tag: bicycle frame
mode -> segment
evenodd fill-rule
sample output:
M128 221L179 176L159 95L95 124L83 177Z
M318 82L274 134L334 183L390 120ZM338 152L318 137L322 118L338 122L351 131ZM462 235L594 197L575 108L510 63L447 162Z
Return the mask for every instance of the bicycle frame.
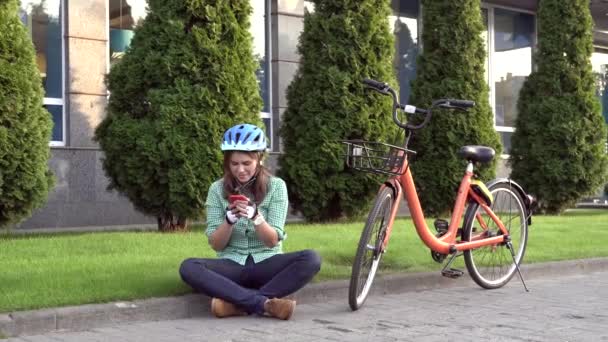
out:
M440 237L436 237L429 229L426 223L409 165L407 158L404 162L407 170L400 176L391 177L381 188L380 191L387 186L391 186L395 192L395 204L392 208L382 249L386 248L400 203L404 194L408 203L408 207L418 235L423 242L432 250L443 254L447 254L474 249L479 247L503 243L508 236L509 232L504 225L491 209L471 188L471 179L473 175L473 164L469 163L459 187L449 226L446 234ZM483 238L479 237L467 242L456 242L458 227L464 212L466 202L469 197L479 204L481 208L485 211L501 230L503 234L496 236Z

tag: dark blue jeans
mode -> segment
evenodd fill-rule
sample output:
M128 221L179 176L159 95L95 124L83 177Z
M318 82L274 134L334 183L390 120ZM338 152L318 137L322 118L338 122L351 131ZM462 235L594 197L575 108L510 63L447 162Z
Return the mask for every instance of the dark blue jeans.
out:
M193 258L185 259L180 268L180 274L184 282L190 285L193 289L210 297L216 297L228 301L240 307L249 313L263 314L265 301L270 298L280 298L293 293L308 283L320 269L321 257L312 249L295 252L275 255L256 264L250 255L244 266L228 259L213 259Z

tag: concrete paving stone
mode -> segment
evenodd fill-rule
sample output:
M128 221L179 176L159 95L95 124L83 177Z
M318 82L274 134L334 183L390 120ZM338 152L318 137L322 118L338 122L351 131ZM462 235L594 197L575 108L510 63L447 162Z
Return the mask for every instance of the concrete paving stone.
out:
M54 309L43 309L45 310L31 311L27 311L17 312L10 314L12 322L8 324L7 329L0 325L0 332L10 335L30 335L41 334L47 332L52 331L57 329L55 311Z
M108 307L98 305L16 313L11 317L0 317L0 328L4 328L10 323L29 317L33 318L31 322L49 322L47 317L54 317L56 326L86 326L84 320L107 322L108 317L98 312L101 307L111 314L110 328L89 328L84 336L74 332L55 333L31 337L33 341L78 340L71 337L79 335L83 342L106 340L153 342L179 340L233 341L282 340L291 335L294 340L315 340L323 341L346 340L427 341L442 340L514 340L531 341L562 340L566 338L570 341L600 341L608 338L603 331L608 324L608 314L597 307L608 294L608 272L593 261L593 268L570 263L565 266L586 270L584 274L563 275L560 271L538 277L539 271L529 281L530 293L524 292L521 285L513 282L503 288L489 291L470 283L460 287L419 289L384 295L372 293L362 309L352 313L347 304L347 283L343 282L342 291L337 291L334 283L329 287L338 294L332 297L315 296L323 302L314 302L313 297L301 296L293 320L285 321L264 317L251 316L218 320L210 316L208 298L196 295L129 302ZM192 317L196 318L166 321L162 309L168 311L170 317ZM318 293L323 291L323 284L315 284ZM23 336L13 341L25 341L31 336ZM145 320L134 324L132 320Z
M112 304L106 304L104 305L86 305L62 308L55 311L56 329L75 330L81 330L90 329L100 325L108 325L115 322L111 320L110 316Z

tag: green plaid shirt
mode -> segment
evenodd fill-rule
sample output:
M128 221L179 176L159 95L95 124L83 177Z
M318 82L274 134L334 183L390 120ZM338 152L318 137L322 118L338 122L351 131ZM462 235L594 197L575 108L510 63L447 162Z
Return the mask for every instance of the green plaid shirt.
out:
M280 242L272 248L268 247L258 238L252 221L245 218L240 218L233 227L232 235L226 247L217 253L219 258L226 258L244 265L248 256L252 255L254 262L258 263L276 254L282 253L282 242L287 236L284 231L284 224L286 219L288 207L288 197L286 184L282 179L275 177L270 177L266 196L257 209L264 217L267 223L276 230ZM206 202L207 212L207 224L206 235L209 236L225 221L226 209L230 203L223 196L223 180L218 180L211 185Z

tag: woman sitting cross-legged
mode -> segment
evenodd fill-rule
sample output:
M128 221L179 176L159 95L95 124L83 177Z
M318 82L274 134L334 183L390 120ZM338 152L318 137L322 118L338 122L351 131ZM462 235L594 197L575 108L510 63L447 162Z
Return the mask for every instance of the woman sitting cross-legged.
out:
M294 300L284 298L306 285L320 269L321 258L314 250L306 250L282 254L282 242L286 237L284 226L288 208L287 187L282 179L272 176L261 163L267 146L264 132L253 124L239 124L225 131L221 148L224 153L224 177L210 185L207 200L207 230L208 242L218 255L218 259L188 258L180 266L180 274L183 280L197 291L212 297L211 312L218 317L223 317L256 313L287 320L292 316L296 304Z

